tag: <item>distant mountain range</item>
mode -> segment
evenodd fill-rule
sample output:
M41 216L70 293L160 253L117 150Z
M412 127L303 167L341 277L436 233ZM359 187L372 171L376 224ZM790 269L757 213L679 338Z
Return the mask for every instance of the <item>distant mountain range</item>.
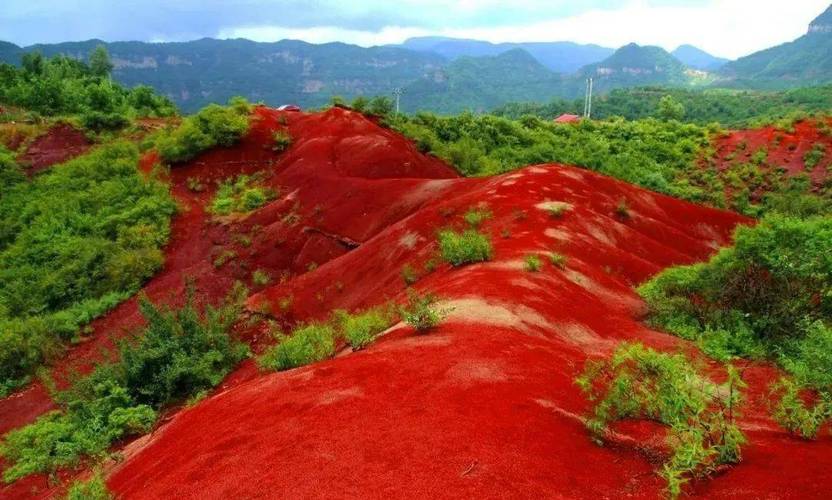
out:
M521 49L527 52L549 70L559 73L574 73L584 66L600 61L613 54L615 50L595 45L582 45L569 42L511 43L494 44L489 42L474 40L439 37L421 37L409 39L399 46L407 49L438 54L451 61L464 56L474 57L493 56L499 55L514 49Z
M321 106L336 94L349 99L361 95L389 95L394 88L404 88L403 109L409 112L422 109L451 114L467 109L481 112L511 101L548 101L554 98L574 98L583 94L586 78L593 77L598 93L625 87L652 85L687 87L712 86L743 88L787 88L832 82L832 7L812 22L807 34L795 41L730 62L685 44L671 53L661 48L631 44L616 50L594 45L582 45L568 42L495 44L483 41L435 37L412 38L399 45L365 48L341 43L315 44L289 40L272 43L259 43L241 39L227 40L203 39L191 42L169 43L119 42L106 44L115 66L114 78L126 85L148 84L172 98L187 113L213 102L223 102L236 94L271 104L295 103L305 107ZM64 54L85 59L101 40L21 47L0 41L0 62L18 63L23 52L39 50L46 55Z

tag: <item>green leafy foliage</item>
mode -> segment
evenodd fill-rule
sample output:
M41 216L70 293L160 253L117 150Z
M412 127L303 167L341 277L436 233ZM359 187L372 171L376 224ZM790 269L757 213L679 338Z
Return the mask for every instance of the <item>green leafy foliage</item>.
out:
M670 95L666 95L660 99L658 114L661 119L668 120L680 120L684 117L685 111L684 106Z
M278 196L275 190L263 186L263 174L256 173L250 176L242 174L233 179L226 180L220 184L209 208L212 213L219 215L229 215L235 213L247 213L257 209Z
M11 192L12 188L26 181L25 175L15 160L13 154L0 144L0 198Z
M400 313L404 322L415 328L419 332L427 332L437 327L447 316L452 311L449 309L444 309L436 306L437 298L431 294L421 295L411 290L408 293L408 304L400 309Z
M374 308L358 314L350 314L345 311L336 311L335 316L335 320L338 330L354 350L359 350L364 348L375 340L376 337L390 326L392 314L382 308Z
M260 269L256 269L252 274L252 281L255 285L260 286L264 286L268 285L271 281L271 277L267 271Z
M822 143L818 143L813 146L811 150L806 153L804 157L804 161L805 169L809 171L813 170L822 160L826 154L826 146Z
M282 152L288 149L293 143L293 139L287 131L283 130L277 130L273 135L273 145L272 149L276 152Z
M482 207L478 207L469 209L463 216L466 223L472 228L477 229L487 220L493 217L491 212L486 208Z
M568 258L562 254L555 252L551 252L549 255L549 259L552 265L560 269L565 269L566 265L568 261Z
M112 496L108 489L105 481L100 472L94 475L85 481L74 481L70 486L67 492L66 500L110 500Z
M263 369L274 370L286 370L302 366L329 358L335 353L335 329L329 324L311 324L296 328L290 336L278 335L279 343L268 349L258 359L258 363Z
M34 423L10 432L0 444L0 454L11 464L4 472L4 480L10 482L35 472L52 472L62 467L75 466L84 456L101 457L113 442L124 437L147 432L155 422L158 411L173 402L182 400L218 384L234 365L247 356L248 350L245 345L231 339L230 332L239 315L246 291L237 286L220 308L205 307L201 314L196 307L191 289L184 307L177 310L156 306L146 300L141 301L140 309L148 324L141 332L120 344L117 362L98 366L92 373L77 380L70 389L56 395L61 409L42 416Z
M156 180L145 178L137 171L138 150L129 143L113 143L38 175L30 182L22 182L13 174L0 199L0 395L22 383L64 341L74 338L78 329L132 294L161 267L164 258L159 248L168 240L170 219L176 208L166 186Z
M526 271L533 272L539 272L542 267L542 260L536 253L531 255L527 255L524 259L524 267Z
M92 52L89 65L82 61L61 55L46 59L39 53L25 53L20 69L4 64L0 65L0 102L21 107L46 116L79 115L84 125L93 130L121 128L128 123L131 118L148 116L153 117L166 117L176 114L176 108L169 99L158 94L148 86L139 86L129 90L110 81L109 76L112 66L105 48L99 47Z
M667 441L672 453L661 469L661 475L667 482L667 492L673 499L681 495L683 485L692 478L703 477L713 472L720 464L739 463L745 437L734 421L736 407L740 399L740 389L744 386L737 372L729 366L727 383L720 387L712 382L682 354L661 353L640 344L623 344L608 360L588 361L584 371L575 381L592 403L591 414L586 423L594 438L601 442L605 441L610 424L620 420L633 419L645 419L661 423L669 427Z
M827 216L815 216L804 219L780 215L769 215L754 227L742 227L736 231L734 248L724 249L708 263L668 269L642 286L639 291L650 306L652 323L688 339L699 341L706 353L720 359L738 357L774 359L794 377L783 383L775 393L781 397L776 415L787 428L808 436L806 429L817 429L817 418L828 418L822 403L815 414L801 410L796 386L809 388L824 402L832 392L832 298L832 220ZM793 423L803 416L811 421L803 426Z
M776 92L724 89L690 89L654 86L616 89L607 94L599 95L593 102L593 118L607 120L616 117L623 117L629 120L642 120L648 118L663 118L660 102L668 97L683 107L685 121L705 126L712 123L718 123L725 127L736 128L746 128L774 122L779 119L799 113L826 112L832 99L832 86L821 87L810 87ZM579 114L583 109L583 99L570 100L554 99L547 103L509 103L495 109L492 113L506 118L519 119L526 115L532 115L548 121L564 113Z
M156 145L162 159L169 163L176 163L190 160L200 153L215 146L229 147L238 141L249 129L248 107L241 105L239 101L234 101L227 107L212 104L207 106L194 115L187 117L178 128L157 138Z
M710 145L710 135L713 130L694 125L648 119L636 122L629 122L619 119L602 122L585 120L578 124L563 125L529 116L516 121L489 115L464 114L452 117L440 117L427 113L419 113L412 117L399 116L388 118L388 124L415 141L420 150L431 152L447 161L465 175L474 176L498 174L528 165L552 162L578 165L657 191L693 201L706 201L716 205L723 204L724 188L703 174L696 162L700 151Z
M805 390L793 380L787 378L783 378L773 386L772 390L776 403L773 414L778 423L790 432L806 439L814 439L818 436L821 426L832 419L832 392L824 391L814 395L807 395ZM809 399L815 399L811 403Z
M450 263L452 266L457 267L472 263L489 261L492 258L493 250L490 239L485 235L473 229L467 229L461 233L451 230L445 230L440 232L438 236L440 249L443 259Z

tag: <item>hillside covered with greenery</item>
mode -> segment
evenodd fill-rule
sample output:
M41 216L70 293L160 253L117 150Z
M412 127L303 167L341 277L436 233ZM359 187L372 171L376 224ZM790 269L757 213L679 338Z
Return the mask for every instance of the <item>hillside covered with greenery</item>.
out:
M0 64L0 103L18 107L45 117L77 116L84 126L93 130L116 129L127 125L130 120L137 117L165 117L175 115L176 109L171 100L157 94L151 87L143 85L128 89L111 81L112 62L104 46L99 46L90 52L88 62L65 56L45 57L37 52L27 53L22 56L20 68L7 64Z
M593 118L603 120L621 116L628 120L638 120L646 118L664 118L661 103L668 96L681 106L681 113L673 117L683 121L703 125L718 123L724 127L735 128L751 127L773 122L802 113L827 112L832 106L832 86L812 87L780 91L759 91L716 89L686 89L653 86L614 90L608 94L596 97L593 101ZM542 119L551 119L566 113L582 115L584 99L569 100L555 99L547 103L523 102L509 103L494 109L492 114L517 120L525 115L537 116Z

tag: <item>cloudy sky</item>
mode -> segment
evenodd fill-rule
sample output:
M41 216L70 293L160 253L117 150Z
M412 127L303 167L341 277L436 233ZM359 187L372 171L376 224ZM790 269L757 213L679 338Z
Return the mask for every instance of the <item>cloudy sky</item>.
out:
M285 38L300 39L315 43L341 41L365 46L400 42L411 36L438 35L481 39L495 42L510 41L571 41L617 47L630 42L659 45L670 50L683 43L691 43L720 56L734 58L796 38L805 32L809 22L829 6L831 0L791 0L787 2L767 0L464 0L453 2L443 0L0 0L0 39L23 45L98 38L106 40L183 41L204 37L227 38L241 37L261 41L273 41Z

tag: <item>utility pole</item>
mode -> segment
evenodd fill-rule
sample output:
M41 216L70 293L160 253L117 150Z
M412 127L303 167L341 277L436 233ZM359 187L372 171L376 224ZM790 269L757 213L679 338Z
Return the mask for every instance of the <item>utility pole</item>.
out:
M587 111L586 115L587 119L592 119L592 86L593 82L591 77L589 80L589 102L587 107Z
M585 82L585 91L584 102L583 117L587 119L588 111L589 89L589 80L588 78Z
M396 114L399 114L400 106L400 98L403 93L403 89L399 87L395 88L394 88L392 93L395 97L396 103Z

